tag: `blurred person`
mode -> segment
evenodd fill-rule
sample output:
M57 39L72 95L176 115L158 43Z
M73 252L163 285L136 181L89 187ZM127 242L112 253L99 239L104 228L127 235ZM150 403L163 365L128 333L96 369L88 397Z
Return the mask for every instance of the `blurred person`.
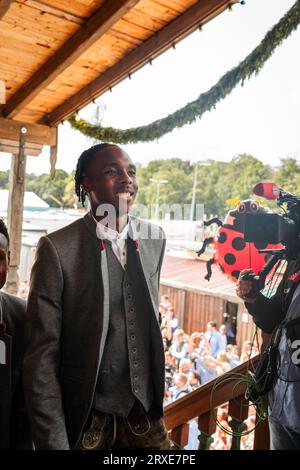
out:
M210 345L211 350L211 354L213 357L217 357L217 355L222 349L222 339L221 334L217 331L216 327L217 325L215 321L209 321L207 325L207 331L205 334L205 336L208 341Z
M180 360L186 357L188 350L188 343L186 340L186 336L184 330L180 329L178 329L174 332L173 337L173 343L170 349L171 354L176 358L178 365L180 361Z
M174 311L174 309L175 308L171 307L169 308L168 308L165 314L168 324L171 328L173 335L179 326L179 323Z
M215 360L209 355L203 355L205 356L200 356L196 361L196 371L200 378L201 385L203 385L218 377Z
M199 352L194 343L194 342L191 341L191 338L188 344L188 349L186 357L187 358L191 360L193 364L195 363L196 359L200 356Z
M219 332L221 336L221 350L226 350L227 342L227 332L226 325L224 324L222 324L219 329Z
M159 306L159 311L160 311L162 315L166 315L165 314L168 309L168 308L172 307L172 302L171 304L170 299L168 295L163 295L162 294L161 299Z
M201 339L203 338L204 333L201 334L200 332L193 332L190 336L190 343L193 343L196 349L199 349Z
M162 329L161 327L161 332L165 351L168 351L170 347L172 344L172 340L173 336L170 328L164 327Z
M229 362L231 366L231 368L234 368L241 364L241 362L238 354L238 350L237 346L232 344L228 344L226 348L226 352L229 358Z
M200 377L197 373L196 371L190 371L188 374L188 386L190 391L193 391L200 387Z
M254 348L254 343L253 345L252 341L246 340L248 341L244 341L244 342L241 349L241 354L240 359L241 363L248 361L250 358L254 357L257 353L257 348Z
M179 372L186 373L186 374L191 371L194 370L193 365L191 360L187 358L184 358L180 360L179 365Z
M175 387L173 387L172 392L172 401L174 401L180 398L181 398L189 393L188 382L188 378L187 374L186 374L179 372L177 373L176 373L174 377Z
M6 410L10 421L9 438L3 433L0 437L0 449L12 449L10 450L32 449L32 445L31 432L28 417L25 408L21 371L24 351L24 319L26 307L25 301L17 297L4 292L1 289L0 294L0 332L12 337L11 373L12 377L10 390L4 390L3 386L0 382L0 400L2 400L1 395L6 396L9 392L11 393L10 400L11 408ZM10 258L9 243L9 235L5 223L0 218L0 289L5 285ZM6 417L0 416L0 421ZM6 350L5 353L5 360L4 365L6 362ZM4 424L0 426L3 429ZM10 367L8 362L7 367Z
M217 356L216 361L216 367L218 375L222 375L224 373L228 372L231 368L230 361L229 363L229 358L225 351L220 351Z
M211 353L211 347L209 342L207 338L206 337L204 332L200 333L199 334L200 339L199 344L198 351L200 355L201 356L206 355L210 355Z

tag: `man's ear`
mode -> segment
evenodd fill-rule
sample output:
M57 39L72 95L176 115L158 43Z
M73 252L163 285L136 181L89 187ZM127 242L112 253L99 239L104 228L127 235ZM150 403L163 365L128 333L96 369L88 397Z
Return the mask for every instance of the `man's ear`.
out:
M8 259L8 267L10 265L10 261L11 257L11 255L10 257L11 253L9 250L7 255Z

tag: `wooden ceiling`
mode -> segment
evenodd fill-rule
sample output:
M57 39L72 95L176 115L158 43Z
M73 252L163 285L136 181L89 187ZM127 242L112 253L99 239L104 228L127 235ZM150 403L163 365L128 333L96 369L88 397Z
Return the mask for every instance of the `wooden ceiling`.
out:
M6 93L6 103L0 107L0 116L23 122L45 124L53 127L62 121L103 93L191 32L223 11L238 0L58 0L0 0L0 80L5 81Z

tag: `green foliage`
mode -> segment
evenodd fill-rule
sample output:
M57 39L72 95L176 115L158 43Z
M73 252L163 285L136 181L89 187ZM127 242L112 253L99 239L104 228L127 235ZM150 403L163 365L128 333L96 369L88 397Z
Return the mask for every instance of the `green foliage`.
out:
M284 189L285 191L293 193L300 194L300 168L299 164L295 158L286 158L281 160L281 164L278 170L274 172L274 182Z
M54 180L53 178L52 180L50 174L43 174L37 177L31 174L27 175L26 182L26 190L35 192L39 196L52 207L61 207L63 204L63 200L65 189L66 183L66 179L70 176L63 170L59 168L56 172ZM58 203L53 199L57 199Z
M235 157L229 162L208 161L208 166L198 165L196 193L196 204L204 204L205 213L223 217L228 210L233 208L225 202L229 199L248 199L251 195L251 189L257 182L271 178L271 170L269 166L265 165L253 156L242 154ZM137 202L149 206L156 203L157 184L151 183L150 179L167 179L169 183L161 185L159 204L191 204L196 164L176 158L166 160L157 160L149 163L147 167L138 169L139 192L137 198Z
M9 173L9 171L0 171L0 189L8 189Z
M174 129L194 122L202 116L205 112L210 111L216 107L217 103L223 99L239 84L243 85L245 80L258 73L279 45L298 27L300 20L300 0L297 0L293 6L267 34L258 46L238 65L223 75L215 85L211 89L206 92L201 94L195 101L189 103L182 108L164 118L154 121L148 125L123 130L110 127L104 127L92 124L83 119L78 119L73 115L69 120L71 126L87 136L100 141L104 141L122 144L151 141L155 140L170 132Z

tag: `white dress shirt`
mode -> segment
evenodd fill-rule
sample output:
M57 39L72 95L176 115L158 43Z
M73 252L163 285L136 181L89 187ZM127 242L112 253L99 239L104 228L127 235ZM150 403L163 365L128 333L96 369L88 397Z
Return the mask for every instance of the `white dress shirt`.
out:
M129 228L129 221L124 227L120 233L102 224L101 221L98 221L93 217L97 224L96 229L96 233L98 238L103 240L106 239L111 241L112 249L123 269L126 269L127 253L127 246L126 242Z

